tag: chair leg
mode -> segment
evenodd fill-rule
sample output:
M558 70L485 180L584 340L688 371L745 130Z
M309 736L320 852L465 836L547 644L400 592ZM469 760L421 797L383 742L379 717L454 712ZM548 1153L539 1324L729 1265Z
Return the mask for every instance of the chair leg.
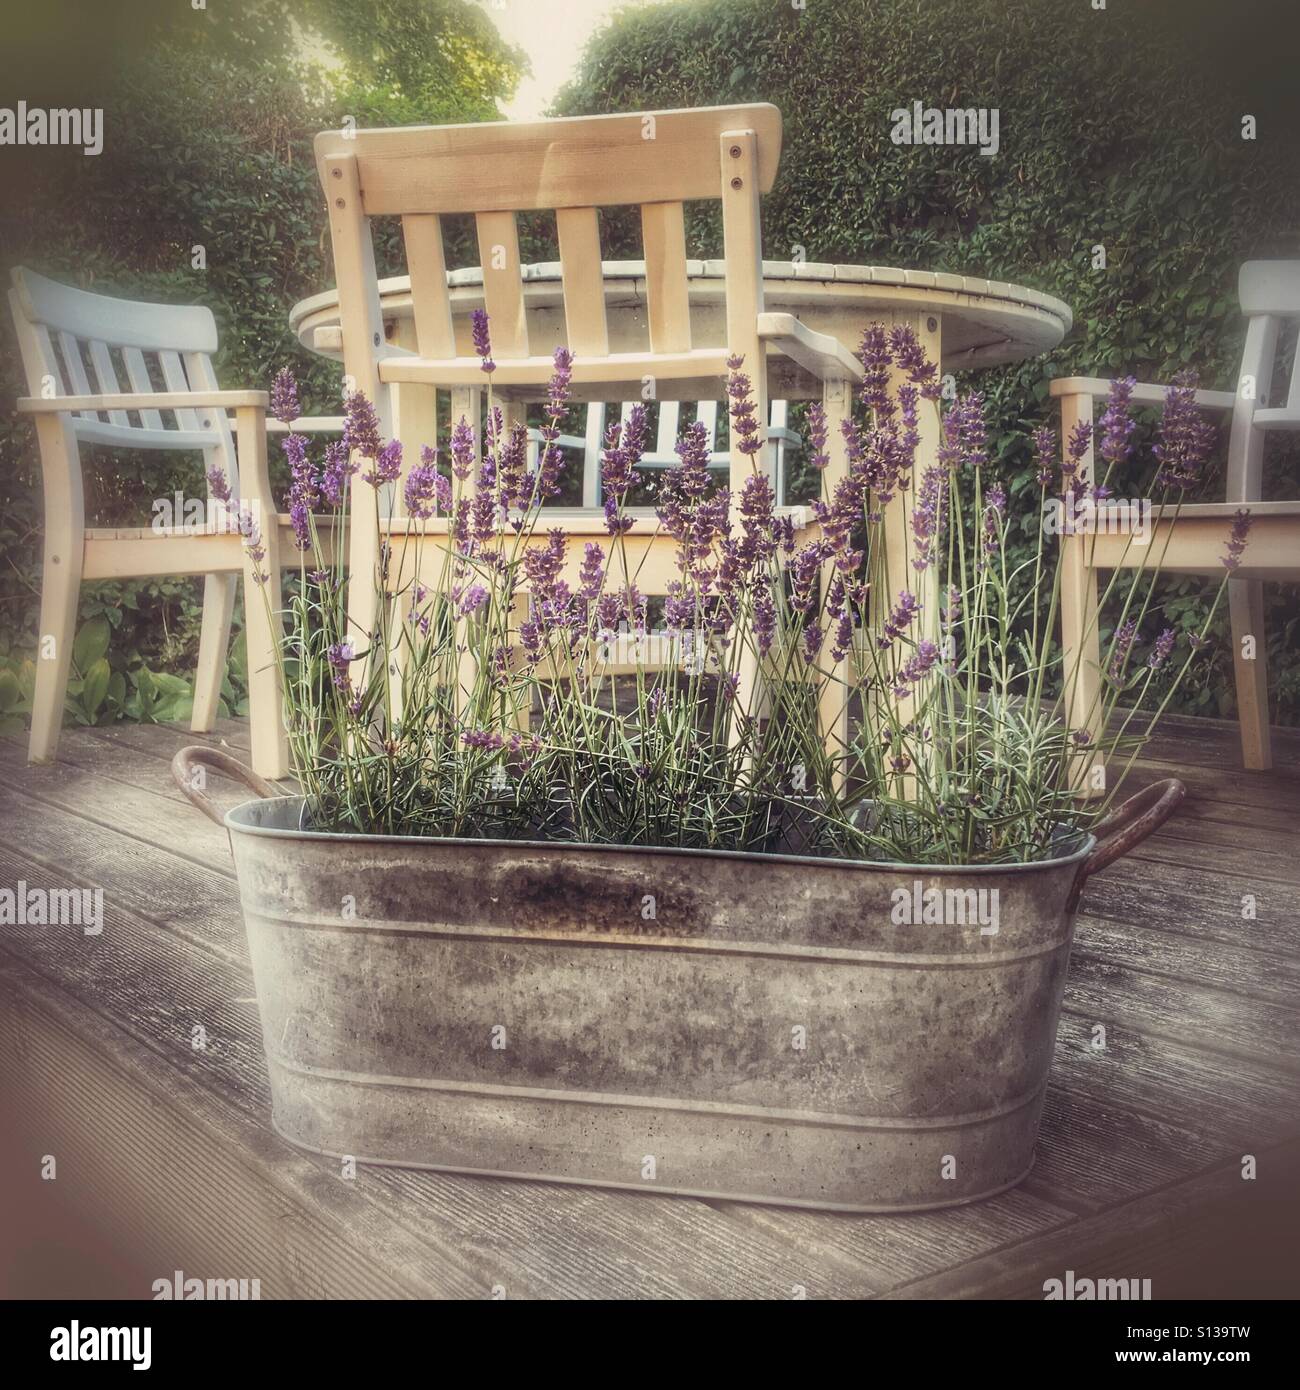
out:
M234 574L210 574L205 576L203 608L198 661L195 678L191 730L195 732L210 732L215 725L229 647L232 614L238 577Z
M253 770L270 780L286 777L290 768L283 718L283 698L278 657L283 636L282 595L279 528L267 478L265 421L259 409L241 408L236 412L241 490L246 495L259 529L264 556L256 563L244 547L244 599L249 687L250 732Z
M1088 741L1083 747L1097 750L1104 732L1100 670L1099 614L1096 571L1089 566L1083 548L1089 538L1080 534L1061 537L1061 631L1065 718L1070 733L1086 733ZM1071 763L1071 786L1080 797L1092 797L1104 794L1104 784L1099 784L1096 773L1101 763L1098 751L1083 751Z
M53 523L46 530L36 672L28 760L35 763L52 762L57 755L76 628L82 570L84 535Z
M1261 580L1229 580L1229 595L1235 678L1244 766L1247 770L1268 770L1273 766L1269 718L1263 589ZM1248 657L1244 653L1247 643L1254 653Z

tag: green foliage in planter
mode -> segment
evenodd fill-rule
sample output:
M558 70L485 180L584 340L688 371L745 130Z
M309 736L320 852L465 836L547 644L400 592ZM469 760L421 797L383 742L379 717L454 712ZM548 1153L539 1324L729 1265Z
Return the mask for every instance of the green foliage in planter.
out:
M104 152L88 158L78 149L0 148L0 172L12 194L0 220L0 271L19 263L93 291L162 302L211 306L221 335L218 378L225 387L247 387L269 379L272 365L294 360L311 413L338 412L340 368L301 351L287 329L290 304L333 283L324 206L310 151L314 133L352 116L359 125L489 119L513 90L523 59L501 41L486 13L467 0L223 0L196 11L184 0L49 0L6 17L6 40L0 52L0 89L33 105L104 107ZM110 637L95 661L74 671L67 718L79 723L183 717L191 698L201 614L201 583L190 579L84 585L79 619L83 630ZM36 652L42 507L34 430L6 409L0 422L0 729L18 729L30 709L30 663ZM144 525L154 498L202 494L200 455L84 449L87 525ZM10 402L27 389L6 309L0 329L0 396ZM232 656L223 697L225 713L246 708L246 673Z
M593 39L555 111L563 115L763 100L777 104L785 121L778 185L764 203L765 253L772 258L887 265L983 276L1043 289L1072 305L1076 327L1057 351L1014 368L969 375L960 386L987 392L991 456L1021 510L1011 541L1018 558L1029 554L1037 521L1027 430L1048 417L1050 376L1136 374L1140 380L1165 381L1181 366L1196 367L1205 387L1232 388L1242 352L1242 325L1235 294L1237 266L1249 257L1300 256L1300 114L1291 63L1296 20L1291 0L1138 0L1095 11L1085 0L810 0L801 9L779 0L689 0L621 13ZM937 107L996 107L1000 113L1000 152L989 159L972 147L894 145L889 113L914 101ZM1300 603L1295 586L1268 587L1268 653L1276 719L1300 718ZM1230 652L1220 640L1211 669L1179 691L1175 709L1226 716L1235 710ZM1164 586L1165 615L1180 632L1199 631L1213 582L1183 578ZM1300 496L1300 450L1282 439L1269 446L1265 496ZM721 256L717 218L701 208L690 218L690 255ZM615 255L638 255L639 237L634 219L609 217ZM1142 479L1120 476L1120 494L1140 496ZM1257 139L1241 139L1244 113L1257 117ZM1222 471L1208 480L1204 496L1223 498ZM1105 247L1106 269L1093 269L1097 246ZM1211 630L1226 640L1226 615Z

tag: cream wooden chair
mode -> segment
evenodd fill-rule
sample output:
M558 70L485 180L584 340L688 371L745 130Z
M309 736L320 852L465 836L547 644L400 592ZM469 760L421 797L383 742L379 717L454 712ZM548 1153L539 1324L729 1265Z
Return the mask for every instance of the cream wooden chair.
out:
M211 358L218 344L215 320L208 308L140 303L85 292L18 268L9 297L30 393L17 407L34 418L41 458L45 519L39 650L28 759L50 761L57 755L82 580L204 576L204 601L191 728L203 732L214 726L225 667L236 584L244 576L252 757L259 774L283 777L288 768L275 659L277 620L268 618L240 537L216 517L206 472L220 467L233 495L258 521L266 554L262 567L275 610L279 610L281 534L288 521L276 513L267 475L267 392L218 389ZM207 525L89 528L85 525L81 444L202 452ZM295 428L339 429L341 420L295 421ZM129 389L121 389L119 366Z
M1066 716L1072 728L1086 728L1098 738L1101 684L1098 626L1098 571L1156 566L1171 574L1221 574L1227 534L1238 508L1247 507L1253 520L1243 562L1229 582L1230 614L1244 766L1255 771L1272 767L1262 586L1265 581L1300 581L1300 501L1261 501L1261 479L1265 436L1272 430L1300 430L1300 351L1296 359L1285 404L1272 406L1268 400L1277 360L1279 331L1285 324L1300 332L1300 261L1254 261L1241 266L1238 295L1247 324L1244 354L1235 392L1197 391L1196 402L1207 410L1232 412L1225 501L1182 505L1174 518L1173 508L1155 509L1150 542L1140 547L1120 532L1062 537L1062 623ZM1078 421L1093 421L1094 403L1109 394L1111 381L1097 378L1054 379L1049 391L1061 401L1063 437L1068 437ZM1132 393L1135 404L1158 405L1164 400L1164 385L1139 384ZM1083 471L1092 476L1092 450L1084 460Z
M318 170L327 200L341 312L344 370L351 383L377 403L384 432L392 432L388 387L410 383L451 389L454 415L477 420L476 398L485 378L462 325L458 340L448 293L441 218L457 213L475 216L494 360L493 390L504 402L542 399L553 368L551 353L529 341L515 214L554 211L562 266L565 339L574 356L573 398L616 402L643 398L645 378L653 378L658 401L713 400L719 396L729 353L741 354L753 382L758 419L768 419L767 353L783 354L826 384L833 438L849 399L845 384L861 380L862 368L850 351L830 336L811 332L791 314L764 312L759 207L776 176L781 136L780 113L769 104L509 123L324 132L315 140ZM611 353L607 329L598 208L639 204L646 266L648 342L641 351ZM692 343L683 211L684 200L721 201L724 227L726 344L702 347ZM415 355L385 343L369 218L379 215L401 217L411 281L417 348ZM349 549L352 575L374 572L377 561L377 500L374 490L354 479ZM375 631L375 585L353 584L350 592L351 620L359 637ZM738 490L750 472L750 460L733 444L730 454L731 484Z

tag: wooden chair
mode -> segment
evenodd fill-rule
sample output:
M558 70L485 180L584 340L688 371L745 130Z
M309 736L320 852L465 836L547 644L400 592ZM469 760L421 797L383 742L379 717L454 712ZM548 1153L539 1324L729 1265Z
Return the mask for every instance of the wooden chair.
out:
M345 374L376 403L386 433L392 420L387 388L408 382L453 390L453 413L477 420L476 397L484 382L480 361L452 325L441 218L470 213L475 219L494 360L493 390L504 402L542 399L553 368L551 353L533 346L525 311L516 218L520 211L555 213L562 269L565 339L574 356L573 398L616 402L642 398L649 377L658 401L716 400L732 353L742 355L753 383L758 419L768 419L767 353L783 354L827 385L832 436L849 401L845 384L861 380L861 364L838 340L806 329L792 314L764 312L759 208L776 175L781 139L780 113L770 104L506 123L324 132L315 140L318 170L327 200L339 296ZM611 353L607 329L598 208L640 204L647 286L648 342L641 351ZM691 341L683 204L688 199L722 203L725 259L726 343L702 348ZM417 349L415 355L385 342L369 218L401 217L411 282ZM374 572L378 557L376 492L354 479L349 549L352 575ZM375 631L375 585L352 584L351 619L358 636ZM729 455L732 488L739 490L751 468L735 440Z
M232 495L258 520L266 555L262 567L275 610L279 610L281 534L288 521L276 513L267 474L267 392L219 390L211 359L218 342L214 316L206 307L160 305L116 299L75 289L18 267L9 297L30 393L17 409L34 417L42 467L45 519L40 631L29 760L42 763L57 756L82 580L204 576L204 601L191 728L206 732L214 725L226 661L236 582L244 576L252 757L258 773L271 778L284 776L288 767L276 666L277 618L268 618L239 534L213 518L213 499L205 474L217 467L226 475ZM208 525L200 531L186 525L94 528L85 526L81 444L107 445L133 449L199 451L203 458ZM295 428L339 429L342 420L295 421Z
M601 468L602 446L606 430L607 403L593 401L587 406L584 436L560 435L556 443L562 448L578 452L582 455L583 506L595 508L602 506ZM788 449L801 447L803 441L798 433L788 428L788 402L774 399L771 403L771 422L768 429L769 463L774 475L775 495L779 503L785 499L785 457ZM681 427L681 402L664 401L659 406L655 445L642 456L640 467L649 470L660 470L676 466L680 462L675 450ZM690 409L694 419L705 423L711 447L709 469L730 469L730 453L716 447L719 403L715 401L701 401ZM535 468L542 437L539 429L529 429L530 468ZM631 401L620 405L620 418L625 421L634 406Z
M1263 445L1270 430L1300 430L1300 352L1297 356L1285 405L1269 405L1281 326L1300 331L1300 261L1254 261L1241 266L1238 294L1247 325L1244 354L1235 392L1197 391L1196 402L1205 409L1232 412L1225 502L1194 503L1154 510L1150 543L1140 546L1117 532L1062 537L1062 623L1066 716L1072 728L1087 728L1096 740L1100 733L1101 678L1098 627L1097 571L1156 566L1168 574L1221 574L1227 534L1238 508L1247 507L1253 520L1243 561L1229 582L1230 614L1244 766L1255 771L1272 767L1262 586L1265 581L1300 581L1300 501L1261 501ZM1061 400L1063 437L1068 437L1078 421L1093 421L1094 402L1109 393L1111 382L1097 377L1053 380L1050 393ZM1139 384L1132 393L1135 404L1158 405L1164 400L1164 385ZM1084 459L1083 472L1092 476L1092 450ZM1091 767L1082 766L1078 774L1085 779Z

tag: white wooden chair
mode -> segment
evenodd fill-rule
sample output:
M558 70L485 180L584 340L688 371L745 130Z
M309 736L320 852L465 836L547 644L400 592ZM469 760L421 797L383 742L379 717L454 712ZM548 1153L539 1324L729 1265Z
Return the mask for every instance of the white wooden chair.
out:
M595 508L602 506L601 461L608 406L605 402L593 401L587 405L584 436L560 435L556 442L561 448L579 452L582 457L582 506ZM803 441L798 433L788 428L788 402L774 399L771 403L768 434L769 466L773 470L775 495L779 503L784 501L785 483L785 458L787 449L800 447ZM680 461L675 449L681 427L682 402L664 401L659 406L655 445L642 456L639 467L649 470L660 470L676 466ZM710 442L710 469L730 469L730 453L716 447L719 402L701 401L691 408L692 418L705 424ZM539 429L529 429L530 468L535 468L542 437ZM626 421L633 407L632 401L620 404L620 420Z
M542 400L553 369L552 356L529 342L516 223L517 212L555 212L562 269L565 339L574 356L573 399L617 402L641 398L648 377L659 401L716 400L730 353L743 356L760 420L768 419L766 356L781 353L825 383L832 438L848 405L847 384L861 380L861 363L837 339L810 331L791 314L764 312L759 208L775 179L781 140L781 114L770 104L506 123L323 132L315 141L318 169L328 206L339 297L345 374L378 405L382 427L390 433L389 386L410 383L452 389L454 415L478 420L477 398L485 378L462 325L458 339L449 301L441 217L474 214L494 359L493 391L504 401ZM648 341L642 351L610 352L597 210L639 204L646 266ZM725 261L726 343L701 348L692 342L683 205L689 199L722 203ZM411 282L417 349L415 355L385 342L369 218L379 215L401 217ZM375 492L354 480L349 546L352 575L375 571L378 555ZM375 631L375 585L351 585L351 621L359 635ZM739 490L752 467L735 439L728 454L732 489ZM757 671L742 679L741 708L749 708Z
M28 759L50 761L57 755L82 580L204 576L204 599L191 728L210 731L215 721L227 654L236 582L244 576L252 757L258 773L271 778L284 776L288 766L276 665L277 617L269 620L239 534L229 529L205 479L209 469L220 468L233 496L257 518L267 556L262 565L274 610L279 610L281 536L288 519L277 515L267 475L267 392L218 389L211 359L218 342L214 316L206 307L158 305L89 294L18 267L9 296L30 395L18 401L18 410L33 417L40 449L45 517L39 648ZM198 530L186 525L90 528L85 525L81 444L203 453L207 524ZM295 428L339 429L342 420L295 421Z
M1236 391L1197 391L1196 402L1206 410L1231 411L1225 502L1182 504L1175 520L1172 507L1155 509L1150 543L1139 546L1119 531L1062 537L1062 625L1066 716L1072 728L1088 728L1095 742L1100 734L1101 679L1098 628L1097 571L1156 566L1171 574L1221 574L1227 534L1238 508L1247 507L1253 520L1243 561L1229 582L1230 614L1244 766L1255 771L1272 767L1262 587L1263 581L1300 581L1300 500L1261 501L1261 479L1265 438L1272 430L1300 431L1300 355L1298 351L1285 404L1270 405L1269 396L1277 362L1279 331L1285 324L1300 333L1300 261L1254 261L1241 266L1238 295L1248 326ZM1108 395L1111 381L1097 378L1054 379L1050 393L1061 400L1063 438L1081 421L1093 422L1094 402ZM1164 400L1165 386L1139 383L1132 394L1135 404L1158 405ZM1082 464L1085 475L1092 477L1092 450Z

